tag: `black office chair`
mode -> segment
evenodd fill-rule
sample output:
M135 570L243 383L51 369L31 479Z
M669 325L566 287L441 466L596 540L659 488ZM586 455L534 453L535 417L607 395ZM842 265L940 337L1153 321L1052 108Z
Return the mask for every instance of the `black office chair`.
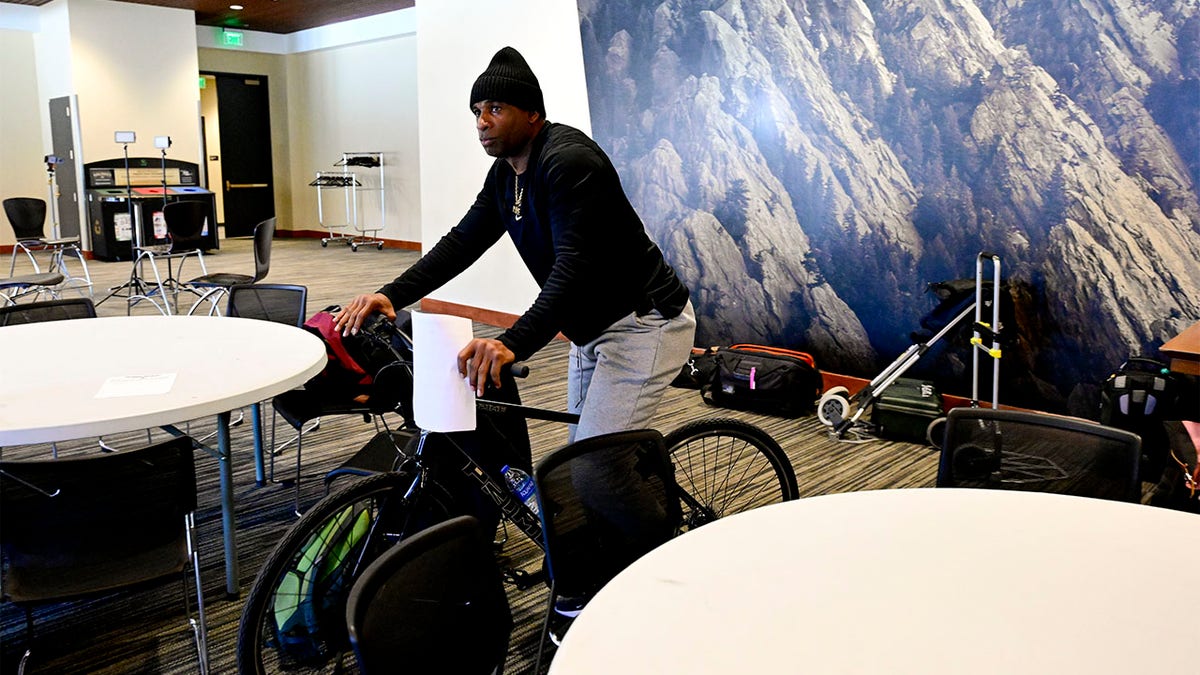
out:
M1139 473L1141 439L1136 434L1083 420L1028 411L962 407L948 412L936 486L1038 491L1133 502L1141 501Z
M184 436L151 446L115 454L42 461L0 461L0 552L4 561L3 600L19 605L26 611L27 649L21 663L22 672L31 654L34 641L32 607L39 604L58 603L124 588L167 577L181 578L185 585L184 600L196 644L201 674L208 671L206 623L195 534L196 484L192 439ZM190 575L196 586L197 618L193 620L185 586Z
M228 299L226 311L227 316L270 321L302 328L306 316L307 302L307 287L302 285L284 284L251 284L236 284L227 289ZM256 458L261 458L263 450L261 403L254 403L251 408L253 418ZM232 424L240 424L244 419L240 416Z
M0 307L0 327L49 321L67 320L83 318L96 318L95 306L91 299L80 297Z
M222 297L235 285L252 284L260 281L269 274L271 249L276 226L276 219L272 217L259 223L254 230L254 250L255 271L253 275L223 272L218 272L194 278L187 283L191 286L200 289L207 289L193 305L188 314L194 314L205 302L209 303L209 314L219 314L219 304Z
M167 245L142 246L138 248L131 274L131 286L134 290L127 298L127 312L143 300L148 301L163 315L178 314L178 294L184 291L199 295L199 291L182 280L185 263L190 258L196 258L204 276L208 274L201 249L205 244L203 230L212 212L210 203L195 200L165 203L162 212L168 235ZM141 278L145 263L149 263L155 281ZM167 275L163 276L158 266L159 259L167 261ZM155 299L155 295L162 300L161 306ZM166 300L169 293L172 301ZM209 223L212 228L216 223Z
M3 206L16 238L10 262L10 278L14 275L18 253L23 252L31 263L34 274L41 274L41 268L34 253L48 251L51 255L48 273L62 273L63 279L58 283L64 286L77 286L86 287L90 295L92 285L89 270L79 245L80 237L46 237L44 232L47 210L46 202L42 199L26 197L4 199ZM83 277L72 276L66 267L64 256L67 252L77 258L83 270Z
M575 442L546 456L533 469L544 532L547 566L552 583L539 653L540 660L552 618L571 619L586 601L619 572L647 552L675 536L681 521L681 504L673 467L661 433L653 430L636 430L596 436ZM557 643L569 622L563 621L550 637ZM575 606L564 609L560 601L570 598Z
M374 561L356 581L349 594L346 610L347 629L361 673L368 675L387 673L452 673L464 675L502 673L513 623L498 564L491 548L491 533L484 533L475 517L461 516L427 528L406 539Z
M306 318L307 298L307 286L291 284L238 284L230 287L227 292L229 296L226 311L229 316L264 320L302 327Z

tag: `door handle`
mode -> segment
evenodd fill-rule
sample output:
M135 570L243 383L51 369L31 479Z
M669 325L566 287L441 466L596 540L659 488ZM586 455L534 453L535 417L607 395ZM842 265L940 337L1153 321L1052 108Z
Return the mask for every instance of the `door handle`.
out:
M225 189L228 190L240 188L264 188L269 187L269 183L250 183L234 184L227 180L225 182Z

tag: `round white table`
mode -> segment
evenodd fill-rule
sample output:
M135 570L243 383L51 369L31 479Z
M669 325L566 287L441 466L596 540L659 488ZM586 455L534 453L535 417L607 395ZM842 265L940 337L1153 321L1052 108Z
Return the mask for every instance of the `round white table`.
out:
M1200 607L1200 516L1139 505L1048 494L961 489L909 489L836 494L774 505L723 519L680 537L645 555L604 587L577 618L552 662L552 675L615 673L1004 673L1200 673L1194 647L1200 627L1195 608Z
M82 319L9 326L0 328L0 446L53 442L170 425L216 415L223 518L228 593L238 595L238 572L234 534L234 510L229 441L230 410L256 403L301 384L320 371L328 358L320 339L295 327L261 320L221 317L173 316L141 316Z

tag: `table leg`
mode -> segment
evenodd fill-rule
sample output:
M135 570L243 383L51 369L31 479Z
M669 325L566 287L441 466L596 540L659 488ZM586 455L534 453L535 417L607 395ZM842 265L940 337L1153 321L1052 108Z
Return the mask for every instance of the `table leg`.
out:
M233 492L233 482L231 461L230 426L231 413L223 412L217 415L218 456L224 543L226 576L226 590L228 599L236 599L240 596L239 581L239 570L235 540L235 514Z
M261 403L255 403L251 405L253 437L254 441L254 452L256 485L260 487L265 485L263 438L261 407Z

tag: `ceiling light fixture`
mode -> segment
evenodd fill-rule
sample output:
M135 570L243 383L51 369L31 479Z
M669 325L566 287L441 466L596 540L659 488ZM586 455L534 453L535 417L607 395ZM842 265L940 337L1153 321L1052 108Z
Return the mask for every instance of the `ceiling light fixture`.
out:
M236 11L240 11L244 9L245 8L241 5L237 4L229 5L229 9Z

